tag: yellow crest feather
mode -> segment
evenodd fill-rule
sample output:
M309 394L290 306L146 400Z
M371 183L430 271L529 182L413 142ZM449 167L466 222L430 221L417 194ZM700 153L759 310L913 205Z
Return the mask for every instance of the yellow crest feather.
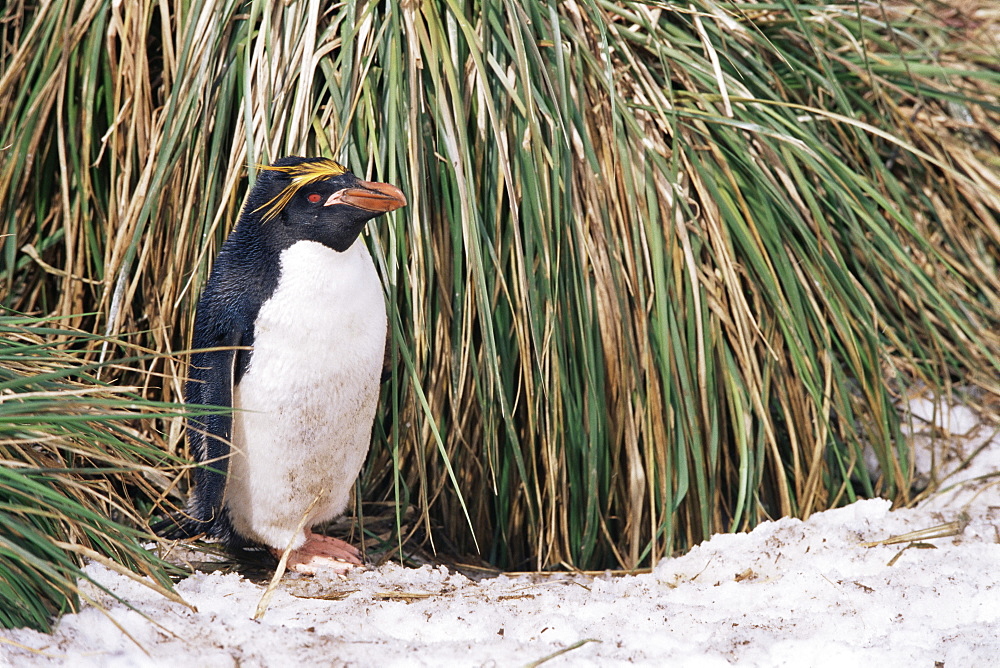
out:
M258 169L282 172L289 177L290 183L276 196L254 211L255 213L266 208L266 212L260 222L266 222L274 218L289 202L296 193L304 186L336 176L342 175L347 171L345 167L333 160L325 158L293 165L284 166L258 165Z

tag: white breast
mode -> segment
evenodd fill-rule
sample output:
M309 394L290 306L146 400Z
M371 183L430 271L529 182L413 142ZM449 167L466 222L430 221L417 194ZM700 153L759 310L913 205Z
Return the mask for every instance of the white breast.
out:
M294 529L305 519L305 528L330 520L344 511L354 482L367 454L378 396L386 333L386 313L380 281L365 246L360 240L342 254L316 242L300 241L282 252L280 280L273 296L262 305L257 321L250 365L234 393L234 450L224 498L236 531L275 548L299 547L303 539Z

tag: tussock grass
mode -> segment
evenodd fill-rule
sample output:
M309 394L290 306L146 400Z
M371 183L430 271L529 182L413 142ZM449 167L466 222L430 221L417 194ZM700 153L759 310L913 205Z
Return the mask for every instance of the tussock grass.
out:
M909 453L900 433L897 394L913 381L947 393L956 381L1000 393L1000 193L997 17L986 3L956 5L945 15L933 3L581 3L443 2L328 5L309 0L285 3L118 4L13 5L4 10L0 88L0 208L7 230L2 257L5 304L23 311L71 315L75 326L111 335L133 332L131 343L166 354L187 348L196 297L258 164L292 152L335 156L357 173L401 185L411 205L372 225L368 239L386 286L396 368L383 393L373 453L362 479L364 497L416 508L423 533L507 568L634 568L691 545L714 532L747 528L767 517L809 513L876 493L905 503L910 485ZM178 399L184 369L169 355L135 364L149 399ZM879 474L865 467L864 449L875 453Z
M160 494L150 480L163 477L158 467L168 467L163 450L144 439L136 428L143 419L170 417L169 407L157 406L135 395L136 388L118 387L101 382L94 374L100 367L86 363L85 353L94 336L71 332L57 323L40 323L33 319L0 316L0 628L28 626L47 631L54 615L77 609L82 595L78 582L89 579L81 570L84 556L121 566L146 577L161 590L171 589L164 563L141 546L150 537L136 508L136 500Z

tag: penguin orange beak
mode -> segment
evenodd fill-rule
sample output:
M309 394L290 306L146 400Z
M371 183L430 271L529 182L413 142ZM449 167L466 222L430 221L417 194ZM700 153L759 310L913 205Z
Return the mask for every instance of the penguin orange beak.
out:
M390 212L406 205L407 201L401 190L393 185L379 182L359 181L357 187L346 188L336 192L329 197L323 206L330 206L336 204L347 204L360 209L379 213Z

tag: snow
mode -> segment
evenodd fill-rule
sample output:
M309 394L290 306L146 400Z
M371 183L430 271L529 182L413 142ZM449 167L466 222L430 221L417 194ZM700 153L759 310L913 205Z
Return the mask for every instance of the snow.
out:
M406 568L392 563L340 577L284 578L261 619L252 619L266 587L234 574L198 573L177 584L177 591L197 612L92 562L87 572L131 604L133 610L91 586L84 588L107 612L92 606L62 618L52 636L24 629L0 632L0 666L274 666L301 663L372 666L469 665L524 665L547 659L545 666L634 665L715 666L935 666L996 665L1000 654L1000 434L964 405L937 411L930 400L911 401L915 427L910 432L920 471L927 477L935 465L942 490L911 509L891 510L887 500L865 500L801 520L786 518L763 524L747 534L717 535L680 557L663 560L649 573L629 576L537 575L501 576L476 582L441 567ZM942 526L941 536L866 546L895 536Z

